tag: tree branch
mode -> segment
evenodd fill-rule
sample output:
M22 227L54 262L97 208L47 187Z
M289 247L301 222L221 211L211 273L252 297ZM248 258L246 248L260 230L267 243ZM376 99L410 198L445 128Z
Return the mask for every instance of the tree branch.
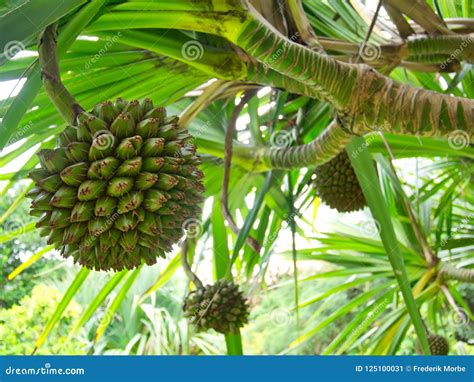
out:
M320 43L314 31L305 14L301 0L286 0L285 3L287 11L293 22L301 38L307 45L311 49L315 50L319 52L324 52L324 48Z
M362 135L380 126L387 132L410 135L433 136L446 136L452 132L460 130L474 141L474 102L468 99L439 93L398 83L365 65L347 64L319 54L284 37L261 17L253 12L249 4L250 14L241 32L234 41L251 55L278 72L311 88L313 96L333 104L338 112L344 116L353 133Z
M428 34L453 34L454 32L450 31L445 25L443 21L432 9L425 1L403 0L384 0L385 3L396 9L401 13L405 14L413 20L419 25L425 29Z
M440 55L444 55L447 57L445 61L455 59L474 64L474 33L463 35L434 36L411 38L409 39L406 46L407 50L408 60L419 62L439 62Z
M75 124L77 115L84 110L64 86L61 81L56 49L56 25L49 25L40 36L39 45L39 60L43 85L48 96L67 123L71 124Z
M208 1L205 12L178 11L180 17L170 18L165 11L157 13L156 17L147 17L147 27L157 28L187 29L220 35L247 52L247 67L253 67L255 58L265 65L260 65L259 70L267 71L271 69L285 76L278 81L288 84L287 78L297 82L298 89L306 95L332 103L340 114L349 116L354 134L364 134L378 127L383 127L385 131L400 134L431 136L446 136L451 132L460 130L472 138L474 134L473 101L400 84L379 74L366 65L347 64L319 54L286 38L261 17L246 0L238 2L225 1L222 7L218 1ZM116 17L124 18L130 17L132 12L115 12L118 14L106 14L93 25L92 30L107 30L117 23ZM175 8L186 9L185 0L176 0ZM127 28L143 28L143 22L139 22L127 24ZM264 78L265 74L253 73L253 77ZM412 114L416 117L413 124L411 120ZM200 1L200 6L204 7L205 1ZM202 20L212 20L209 24ZM244 73L239 79L246 78Z
M409 36L415 33L414 31L406 20L402 13L397 9L391 6L389 2L384 2L384 6L390 18L396 26L399 33L403 40Z
M235 106L227 128L225 139L224 171L222 187L221 206L223 215L229 226L234 233L238 235L239 230L228 208L228 190L230 175L230 169L232 158L232 145L237 119L241 111L247 102L256 94L256 89L247 91L241 99L239 104ZM247 243L256 253L260 253L261 249L260 245L257 240L249 235L247 238Z
M333 158L346 147L353 136L341 128L338 123L334 121L316 138L311 142L306 144L285 148L263 147L241 147L235 148L236 154L242 159L254 162L253 171L267 171L271 169L292 169L296 168L318 166L325 163Z
M474 142L474 101L442 94L397 83L365 65L347 64L317 53L284 37L255 11L245 0L241 0L239 8L239 2L225 2L224 12L218 9L219 1L199 1L206 11L200 12L180 11L183 17L171 19L164 14L148 19L149 27L162 28L191 29L221 35L247 52L242 58L246 65L248 80L263 84L281 87L291 92L306 95L329 102L336 108L347 130L343 131L339 128L330 128L310 144L286 149L254 148L242 148L241 155L257 159L254 167L258 170L273 168L287 168L300 165L307 166L320 164L332 158L321 148L332 148L333 152L339 152L342 144L347 144L350 134L365 134L376 129L398 134L428 136L446 136L458 130ZM97 30L107 30L115 15L104 15L93 27ZM185 0L176 0L175 6L185 7ZM212 18L215 22L210 25L201 21L204 16L206 20ZM129 28L137 28L139 24L132 24ZM120 12L121 17L128 16Z
M447 264L443 264L440 266L439 275L443 281L454 280L462 281L470 283L474 283L474 269L458 268Z

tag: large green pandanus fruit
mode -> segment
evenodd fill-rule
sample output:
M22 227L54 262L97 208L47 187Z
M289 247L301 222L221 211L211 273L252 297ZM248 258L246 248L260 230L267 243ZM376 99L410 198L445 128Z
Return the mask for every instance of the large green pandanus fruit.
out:
M185 317L195 326L198 331L205 331L209 329L213 329L224 334L231 334L235 333L248 322L249 311L249 307L238 286L232 282L221 279L214 284L198 288L190 293L185 300L183 308Z
M167 117L164 107L154 107L150 99L128 102L120 98L113 102L109 101L97 104L90 113L84 112L78 115L77 126L69 126L59 135L57 148L42 150L38 153L40 166L29 174L37 186L28 193L32 199L31 214L40 217L36 225L42 236L48 236L48 244L54 244L64 257L71 257L79 264L90 269L103 270L112 270L132 269L144 263L151 265L171 250L172 245L178 242L183 235L186 222L199 216L203 190L202 173L197 166L200 162L190 134L179 125L179 119L175 116Z

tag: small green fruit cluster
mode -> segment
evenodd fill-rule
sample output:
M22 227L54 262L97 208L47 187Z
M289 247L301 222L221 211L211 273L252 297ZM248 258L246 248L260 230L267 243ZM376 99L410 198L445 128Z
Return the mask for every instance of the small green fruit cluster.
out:
M238 286L232 282L225 280L219 280L213 285L209 285L195 290L189 294L184 303L183 309L185 315L192 323L198 331L205 331L209 329L213 329L221 333L226 334L235 333L248 322L249 311L249 307Z
M449 351L449 344L446 338L440 335L432 334L434 333L429 333L427 338L428 340L430 351L432 355L448 355Z
M316 178L314 184L317 193L324 203L340 212L351 212L359 210L366 206L366 201L364 195L353 168L348 155L345 150L328 162L320 166L315 169Z
M48 236L48 244L54 244L64 257L71 257L82 266L98 270L112 270L132 269L144 263L155 264L157 257L163 257L183 235L183 224L188 219L195 219L200 212L203 188L202 181L203 173L196 167L200 162L190 134L179 125L178 116L167 117L164 107L154 107L150 99L128 102L120 98L113 103L109 101L97 104L90 113L84 112L78 115L78 126L67 126L58 139L58 148L41 150L38 154L41 168L34 169L29 175L36 185L27 195L33 199L30 214L40 217L36 225L42 236Z

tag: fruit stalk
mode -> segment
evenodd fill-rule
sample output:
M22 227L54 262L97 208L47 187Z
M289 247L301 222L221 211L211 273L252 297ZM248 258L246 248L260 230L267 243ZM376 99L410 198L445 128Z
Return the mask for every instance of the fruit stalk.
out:
M230 228L236 235L239 233L239 229L236 224L228 208L228 193L230 174L230 170L232 159L232 143L237 119L240 112L250 99L257 93L256 89L247 91L241 99L239 104L234 109L229 123L227 129L225 139L224 170L222 189L221 202L222 213ZM260 245L256 239L249 235L247 238L247 243L256 253L260 253L261 248Z
M196 274L193 272L188 262L187 256L188 250L188 244L187 240L184 240L181 250L181 258L182 266L185 272L188 277L197 288L203 288L203 284Z
M57 27L54 23L46 28L40 36L39 41L39 62L41 69L41 74L43 85L48 96L66 122L71 124L75 124L77 115L84 110L78 103L73 96L65 87L61 81L56 49L56 38L55 38Z

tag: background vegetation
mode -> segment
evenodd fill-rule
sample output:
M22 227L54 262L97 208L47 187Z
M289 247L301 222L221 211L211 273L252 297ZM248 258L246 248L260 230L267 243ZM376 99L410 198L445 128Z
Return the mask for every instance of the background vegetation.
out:
M419 314L427 331L448 337L451 354L473 354L473 284L443 277L443 265L473 272L474 259L474 150L468 134L453 133L440 137L403 135L381 130L353 140L348 149L366 192L374 189L368 208L353 214L338 213L321 203L312 184L316 164L289 168L257 168L250 154L265 149L285 149L318 139L337 114L333 104L301 92L299 81L277 77L270 56L252 78L252 61L241 60L227 39L199 30L199 19L188 22L197 29L169 26L166 22L184 20L174 13L162 21L153 12L164 12L159 2L135 1L70 1L55 9L49 1L24 2L20 0L4 2L0 17L3 54L0 58L0 82L10 90L1 103L0 158L0 252L1 271L0 354L236 354L240 342L246 354L412 354L424 352L413 323ZM206 192L202 218L188 232L193 269L205 283L212 283L229 270L251 304L251 317L240 335L225 337L215 332L197 333L183 317L182 302L192 286L182 270L179 246L165 259L152 266L118 272L89 272L61 258L34 229L35 218L28 216L29 202L23 197L32 186L25 174L39 163L35 154L42 148L51 148L65 125L42 89L36 53L39 29L59 21L58 43L62 81L86 109L105 99L149 97L180 117L188 127L203 158ZM459 52L460 43L440 52L427 51L403 58L391 49L412 40L403 34L408 25L412 39L453 32L462 37L473 35L474 3L460 0L420 1L410 9L402 7L410 2L387 1L378 16L375 6L365 6L362 1L304 0L301 5L317 39L313 40L290 28L283 33L294 43L321 49L339 61L364 62L401 83L469 99L474 98L473 42ZM233 157L228 186L228 208L240 229L232 231L221 211L226 133L233 122L233 112L248 91L256 91L239 113L233 140ZM275 2L262 1L259 11L281 32L284 24ZM250 235L263 247L259 253L246 243ZM190 12L185 3L177 0L175 6ZM415 300L413 305L406 304L407 293ZM25 21L26 15L36 23L30 27ZM372 159L376 162L377 176L371 169ZM246 77L237 72L246 64ZM399 13L405 21L394 24ZM15 22L23 28L10 28Z

